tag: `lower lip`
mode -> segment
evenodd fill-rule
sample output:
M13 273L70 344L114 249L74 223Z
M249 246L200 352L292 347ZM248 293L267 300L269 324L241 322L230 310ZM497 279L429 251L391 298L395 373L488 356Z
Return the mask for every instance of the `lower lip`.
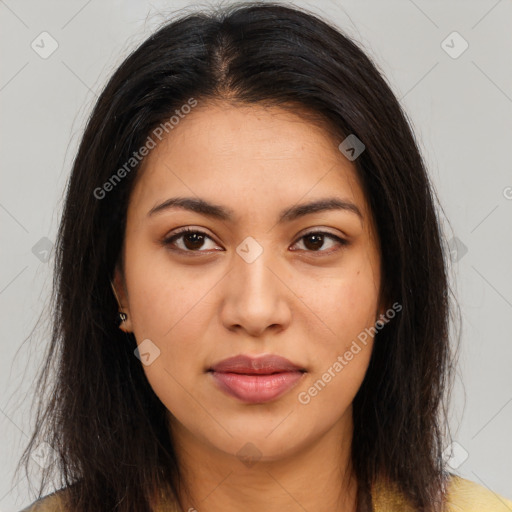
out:
M229 373L223 373L210 371L216 383L222 391L229 395L247 403L264 403L275 399L281 396L295 386L305 373L298 371L292 371L277 373L268 375L253 375Z

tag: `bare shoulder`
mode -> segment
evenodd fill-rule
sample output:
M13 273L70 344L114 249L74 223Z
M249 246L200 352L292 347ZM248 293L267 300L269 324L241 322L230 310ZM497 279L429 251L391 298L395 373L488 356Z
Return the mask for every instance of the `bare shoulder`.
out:
M64 498L66 494L66 489L62 489L39 499L19 512L68 512L64 504Z
M448 484L447 503L449 512L512 512L512 500L509 499L494 492L482 485L473 481L456 475L452 475Z

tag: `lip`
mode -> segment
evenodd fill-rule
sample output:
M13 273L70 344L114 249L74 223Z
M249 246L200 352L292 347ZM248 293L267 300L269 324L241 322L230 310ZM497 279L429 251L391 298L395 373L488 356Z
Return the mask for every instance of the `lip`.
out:
M297 385L307 371L303 368L278 355L267 355L256 357L245 355L239 355L224 360L212 366L208 371L212 376L217 387L228 395L247 403L262 403L274 400L283 395Z
M256 357L242 354L225 359L214 365L209 369L216 372L247 374L270 374L278 372L293 371L305 371L305 369L293 363L284 357L274 354L264 355Z

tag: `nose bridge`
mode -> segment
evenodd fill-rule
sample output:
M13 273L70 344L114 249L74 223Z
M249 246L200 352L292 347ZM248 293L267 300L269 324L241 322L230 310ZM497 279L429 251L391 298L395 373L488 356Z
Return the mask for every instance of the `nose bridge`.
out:
M264 248L264 242L249 236L240 243L236 249L236 255L233 262L234 268L234 279L237 279L239 285L236 289L236 293L241 297L245 295L249 296L253 302L262 298L268 299L270 297L264 297L268 292L275 293L275 284L276 277L269 267L275 266L275 260L267 243Z
M224 320L229 325L240 325L247 330L262 332L268 325L283 324L287 319L284 295L286 288L277 276L275 268L277 261L270 249L251 237L247 237L236 249L233 259L225 305Z

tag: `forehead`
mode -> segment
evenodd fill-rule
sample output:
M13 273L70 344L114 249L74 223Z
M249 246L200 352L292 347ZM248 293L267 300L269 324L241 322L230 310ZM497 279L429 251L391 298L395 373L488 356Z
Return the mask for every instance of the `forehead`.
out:
M133 195L133 203L155 203L171 193L216 198L222 203L231 204L237 199L241 207L260 201L262 207L279 204L280 210L284 203L334 194L359 204L361 210L365 210L365 199L359 182L354 164L346 159L338 149L337 135L330 130L327 123L312 122L309 116L276 107L257 105L234 105L226 103L200 104L188 114L182 117L179 122L146 157L139 172Z
M253 105L234 105L230 103L217 102L201 104L182 118L165 136L156 149L152 151L147 159L148 163L165 153L180 153L193 147L197 150L186 157L191 162L203 160L205 156L227 161L242 158L248 161L263 160L268 162L272 160L295 160L309 157L340 160L340 153L336 146L342 141L335 141L338 137L325 121L313 120L305 112L285 110L275 106Z

